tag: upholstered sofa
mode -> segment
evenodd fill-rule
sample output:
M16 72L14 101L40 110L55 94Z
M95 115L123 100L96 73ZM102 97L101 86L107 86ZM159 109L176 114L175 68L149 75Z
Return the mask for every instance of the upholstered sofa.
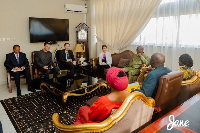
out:
M130 61L133 57L135 54L135 53L130 50L126 50L120 53L117 53L111 54L112 58L112 62L111 66L114 67L118 67L120 60L121 59L128 59ZM95 73L97 69L97 65L99 65L99 57L97 57L93 59L92 58L90 62L92 62L93 66L93 70ZM123 65L125 66L128 65L129 62L125 62L127 63L125 64L121 64L121 69ZM105 74L107 73L107 69L105 69L104 74Z
M114 67L118 67L119 62L121 58L126 59L127 59L131 60L135 54L135 53L130 50L126 50L120 53L117 53L111 54L112 58L112 65L110 65ZM97 58L92 59L94 69L96 70L97 69L97 65L99 65L99 57L95 57Z
M181 86L181 88L177 98L178 102L178 105L182 104L184 102L199 92L200 92L200 69L198 72L194 71L193 70L194 74L194 75L190 80L182 81Z
M98 123L89 123L77 125L65 125L61 123L60 122L58 113L54 113L52 117L55 128L57 133L74 132L96 132L117 133L130 133L134 131L148 122L152 119L152 117L154 109L155 102L152 98L148 98L143 94L139 92L133 92L126 98L122 105L114 114L110 115L107 119L102 122Z

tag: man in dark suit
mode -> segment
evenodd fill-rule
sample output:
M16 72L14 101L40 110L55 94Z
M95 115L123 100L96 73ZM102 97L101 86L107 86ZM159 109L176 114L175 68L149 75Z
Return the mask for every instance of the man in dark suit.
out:
M29 63L25 53L20 52L20 46L18 45L14 45L13 48L13 52L8 54L6 54L6 59L4 63L4 66L9 70L10 74L14 76L15 82L17 89L17 96L20 96L21 95L20 82L20 74L22 73L24 74L26 78L26 82L28 85L28 91L32 91L32 92L36 91L31 87L31 78L30 71L28 67L29 67Z
M74 75L74 65L76 65L76 63L72 50L70 50L70 45L69 43L65 43L64 46L65 49L61 50L59 54L59 60L60 66L58 66L62 69L66 69L70 70L70 71L69 75L71 79Z
M156 68L150 72L145 79L142 85L141 90L135 89L133 90L135 91L139 91L145 94L145 96L154 98L156 95L158 87L158 84L161 77L162 76L172 71L169 68L165 67L164 66L165 60L165 56L159 53L156 53L151 56L150 64L152 68Z

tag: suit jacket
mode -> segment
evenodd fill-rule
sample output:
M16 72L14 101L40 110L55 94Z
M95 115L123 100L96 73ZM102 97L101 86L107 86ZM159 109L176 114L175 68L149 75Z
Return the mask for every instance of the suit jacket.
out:
M66 60L66 56L65 49L64 49L60 51L59 56L59 61L60 63L68 61ZM72 50L70 50L68 51L69 57L70 60L71 58L73 62L75 60Z
M112 58L110 52L106 52L106 58L107 64L111 67L112 62ZM103 57L104 53L102 51L99 55L99 62L102 62Z
M52 53L50 51L46 52L45 52L42 50L40 50L37 54L35 60L35 64L36 64L38 68L43 68L44 66L48 66L48 67L52 65L53 65L52 58Z
M4 63L4 66L9 70L11 70L15 67L20 67L24 66L26 69L29 65L29 63L27 57L26 59L26 54L21 52L19 54L19 63L18 63L14 53L13 51L12 53L6 54L6 59Z
M172 71L169 68L161 66L162 67L158 67L153 70L148 74L143 83L142 86L141 90L136 89L136 90L141 92L145 94L146 97L150 97L154 98L156 95L158 87L159 81L161 77L162 76Z

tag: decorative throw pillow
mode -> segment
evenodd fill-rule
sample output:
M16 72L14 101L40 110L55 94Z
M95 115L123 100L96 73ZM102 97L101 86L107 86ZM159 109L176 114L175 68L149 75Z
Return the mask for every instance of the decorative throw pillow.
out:
M123 68L128 66L130 60L128 59L126 59L120 58L118 65L119 68Z

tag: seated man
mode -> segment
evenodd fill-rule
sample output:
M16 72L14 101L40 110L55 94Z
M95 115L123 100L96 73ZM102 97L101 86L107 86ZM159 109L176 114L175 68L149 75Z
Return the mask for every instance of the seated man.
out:
M36 57L35 62L37 66L38 71L40 71L44 73L45 77L45 79L49 79L49 76L50 72L53 72L53 77L54 79L57 78L58 73L58 69L53 65L52 60L52 53L48 50L50 50L50 43L46 42L44 44L44 48L37 53Z
M162 76L172 71L169 68L165 67L164 66L165 60L165 56L159 53L156 53L151 56L150 64L152 68L156 68L150 72L145 79L142 85L141 90L135 89L133 90L135 91L139 91L145 94L146 97L150 97L154 98L156 95L158 87L158 84L161 77Z
M183 73L182 79L184 80L188 80L192 78L194 74L191 69L191 68L193 65L193 61L190 55L186 54L182 54L179 58L179 63L180 69Z
M66 69L70 70L69 75L70 78L73 78L74 74L74 65L76 65L76 63L72 50L70 50L70 45L69 43L65 43L64 46L65 49L61 50L59 54L59 60L60 66L58 66L62 69Z
M128 72L128 74L129 84L133 82L133 76L138 75L140 74L140 70L143 64L148 65L149 65L149 60L150 60L148 56L144 54L144 48L142 46L138 46L136 50L138 52L136 53L138 54L134 55L129 64L128 67L122 69L126 72Z
M28 91L30 91L35 92L35 91L31 86L31 78L30 71L28 67L29 67L29 63L25 53L20 52L20 47L19 45L15 45L14 44L13 49L14 52L7 54L6 55L6 59L4 63L4 66L9 70L10 74L14 76L15 82L17 89L17 96L20 96L21 95L20 82L20 74L22 73L24 74L26 78L26 82L28 85Z

